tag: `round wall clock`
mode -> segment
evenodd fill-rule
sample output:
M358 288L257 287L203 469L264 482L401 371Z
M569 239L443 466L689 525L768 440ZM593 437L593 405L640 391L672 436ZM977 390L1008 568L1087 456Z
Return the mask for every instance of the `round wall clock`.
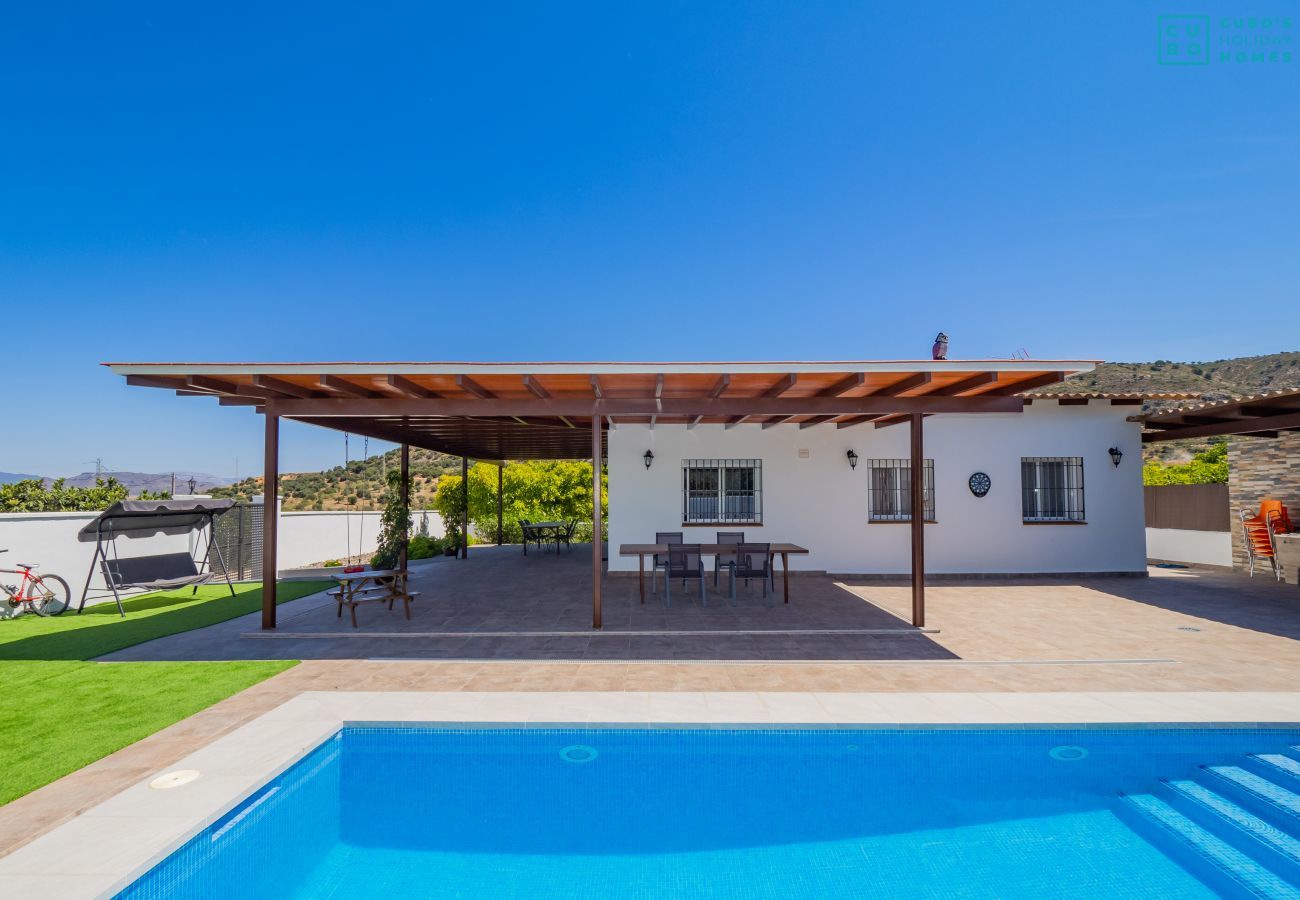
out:
M991 487L991 479L985 472L976 472L970 476L968 483L971 492L978 498L984 497L989 491Z

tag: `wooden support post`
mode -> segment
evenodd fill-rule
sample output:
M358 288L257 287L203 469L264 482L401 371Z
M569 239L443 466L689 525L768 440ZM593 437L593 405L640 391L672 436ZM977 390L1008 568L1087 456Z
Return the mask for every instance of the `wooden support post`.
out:
M913 412L910 416L910 489L911 511L911 563L912 585L912 625L923 628L925 621L924 528L925 524L924 481L923 414Z
M404 442L401 446L400 459L400 488L403 506L409 518L410 508L410 446ZM409 544L409 530L403 537L399 558L399 569L403 570L407 569Z
M602 629L602 603L601 592L602 566L601 515L601 479L602 453L601 416L595 413L592 417L592 457L593 479L592 497L593 503L592 576L593 629Z
M503 545L503 473L506 462L503 460L498 467L497 504L497 537L496 542L497 546Z
M467 559L469 518L469 495L468 472L468 458L463 456L461 465L463 498L460 559Z
M272 630L276 629L277 597L276 583L277 565L278 490L278 415L268 411L265 415L264 456L264 493L262 547L262 630Z

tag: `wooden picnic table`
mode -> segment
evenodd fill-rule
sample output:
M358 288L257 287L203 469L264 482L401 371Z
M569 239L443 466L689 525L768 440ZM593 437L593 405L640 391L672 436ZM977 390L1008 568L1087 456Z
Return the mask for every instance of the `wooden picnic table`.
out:
M409 592L407 588L407 571L395 569L367 570L349 573L336 573L331 576L339 583L339 588L328 592L338 601L338 618L342 616L343 606L349 606L353 628L357 627L356 606L364 602L387 602L390 611L395 600L400 599L404 602L405 617L410 620L410 603L418 594Z
M646 556L668 553L668 544L620 544L619 556L637 556L640 601L643 605L645 601L644 582L644 563ZM789 604L788 555L809 554L808 549L796 544L785 542L771 542L769 551L773 557L780 555L783 568L783 587L784 603ZM702 555L715 555L735 552L736 544L700 543L699 547Z

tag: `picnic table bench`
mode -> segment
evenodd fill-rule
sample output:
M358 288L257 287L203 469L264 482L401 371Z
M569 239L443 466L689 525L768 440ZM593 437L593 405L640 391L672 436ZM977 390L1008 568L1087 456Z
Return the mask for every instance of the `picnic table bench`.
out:
M387 603L390 612L396 600L403 600L406 620L411 618L410 605L420 592L409 592L407 583L408 575L406 570L385 569L336 574L332 576L339 583L339 587L326 593L338 602L338 617L341 617L345 606L349 608L353 628L357 627L356 606L362 603L371 602Z

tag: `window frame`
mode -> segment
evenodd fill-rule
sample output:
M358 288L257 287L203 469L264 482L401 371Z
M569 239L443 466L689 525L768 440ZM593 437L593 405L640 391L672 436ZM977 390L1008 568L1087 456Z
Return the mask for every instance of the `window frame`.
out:
M868 524L910 524L913 517L910 508L910 482L911 458L878 458L866 460L868 504ZM900 504L905 496L909 509L905 512L878 512L877 507L879 492L876 485L876 471L909 472L909 485L906 493L898 486L882 490L896 494ZM924 458L923 463L923 521L930 524L937 523L937 495L935 475L935 462L933 458Z
M763 523L762 484L762 460L757 458L682 459L681 513L682 527L740 525L761 527ZM728 470L748 470L752 479L752 488L728 488ZM715 479L712 487L691 487L691 471L714 472ZM711 517L692 518L692 508L695 502L706 501L711 494L714 499ZM738 500L742 501L747 494L750 504L750 515L727 517L728 506L734 508Z
M1086 488L1084 456L1034 456L1021 458L1021 482L1022 524L1030 525L1047 524L1086 524ZM1044 485L1043 473L1048 464L1059 465L1061 469L1060 486ZM1056 504L1044 503L1043 492L1061 491L1061 499ZM1027 477L1029 466L1035 467L1033 485ZM1052 513L1053 508L1061 511Z

